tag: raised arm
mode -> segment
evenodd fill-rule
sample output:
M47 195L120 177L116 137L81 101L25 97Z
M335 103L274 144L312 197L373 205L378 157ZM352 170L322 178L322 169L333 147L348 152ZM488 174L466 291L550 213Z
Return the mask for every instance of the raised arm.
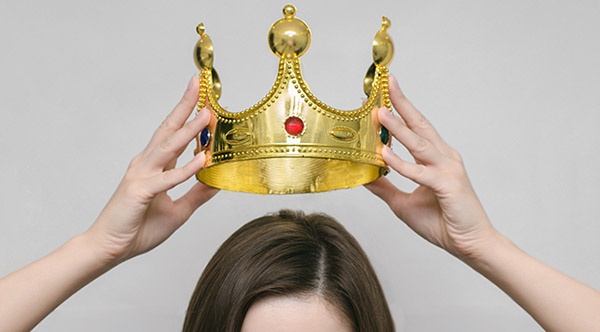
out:
M404 161L387 147L382 151L384 160L391 168L420 185L411 193L400 191L385 177L366 185L368 189L385 201L396 215L423 238L456 256L495 284L519 304L547 331L600 331L600 292L550 267L526 254L493 228L471 185L459 154L443 141L433 126L404 96L395 79L390 78L390 95L393 105L400 117L394 116L387 108L379 111L379 120L410 153L416 162Z
M147 147L133 159L123 179L108 203L90 229L84 233L76 236L61 247L47 256L11 274L0 280L0 331L29 331L60 304L84 286L123 261L148 251L160 244L185 222L197 208L216 194L217 190L199 183L195 184L185 195L174 201L165 192L190 178L204 165L205 157L202 152L182 167L176 168L176 161L188 144L209 123L210 115L206 109L200 112L196 118L186 123L197 102L199 83L195 76L190 82L183 98L154 134Z

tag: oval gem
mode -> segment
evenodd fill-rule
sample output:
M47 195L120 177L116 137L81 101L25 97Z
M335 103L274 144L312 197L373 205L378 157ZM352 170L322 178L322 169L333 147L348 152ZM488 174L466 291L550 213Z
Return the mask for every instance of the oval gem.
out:
M200 137L200 143L202 147L207 147L210 141L211 135L210 130L207 128L206 128L201 132Z
M387 145L390 139L389 132L386 128L382 126L379 133L380 139L382 143Z

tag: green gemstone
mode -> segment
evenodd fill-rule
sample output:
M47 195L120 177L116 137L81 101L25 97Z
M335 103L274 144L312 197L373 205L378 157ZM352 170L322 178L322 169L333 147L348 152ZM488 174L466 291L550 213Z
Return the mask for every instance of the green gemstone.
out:
M382 126L380 130L379 135L380 139L383 144L387 145L390 139L389 131L384 127Z

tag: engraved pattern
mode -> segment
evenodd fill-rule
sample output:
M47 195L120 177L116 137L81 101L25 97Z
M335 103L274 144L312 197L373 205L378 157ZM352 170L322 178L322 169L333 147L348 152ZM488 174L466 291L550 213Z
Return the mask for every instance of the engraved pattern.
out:
M345 142L354 141L357 137L357 132L352 129L344 127L335 127L329 131L329 135L334 139Z

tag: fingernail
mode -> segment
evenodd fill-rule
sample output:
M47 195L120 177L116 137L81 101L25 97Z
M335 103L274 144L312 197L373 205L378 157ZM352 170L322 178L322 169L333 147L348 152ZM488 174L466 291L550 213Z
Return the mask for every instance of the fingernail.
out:
M203 108L199 111L198 111L196 115L196 119L200 118L204 113L208 112L208 109L205 107Z
M202 158L205 157L205 151L200 151L202 152L199 152L194 156L193 161L197 161Z
M392 119L394 117L392 113L391 114L390 110L385 107L382 108L382 109L384 113L384 116L389 119Z
M187 90L190 90L192 88L195 78L196 80L196 75L193 75L191 79L190 79L188 83Z
M394 78L391 80L393 81L393 85L398 88L399 88L399 84L395 76L391 74L390 75L389 74L390 78Z

